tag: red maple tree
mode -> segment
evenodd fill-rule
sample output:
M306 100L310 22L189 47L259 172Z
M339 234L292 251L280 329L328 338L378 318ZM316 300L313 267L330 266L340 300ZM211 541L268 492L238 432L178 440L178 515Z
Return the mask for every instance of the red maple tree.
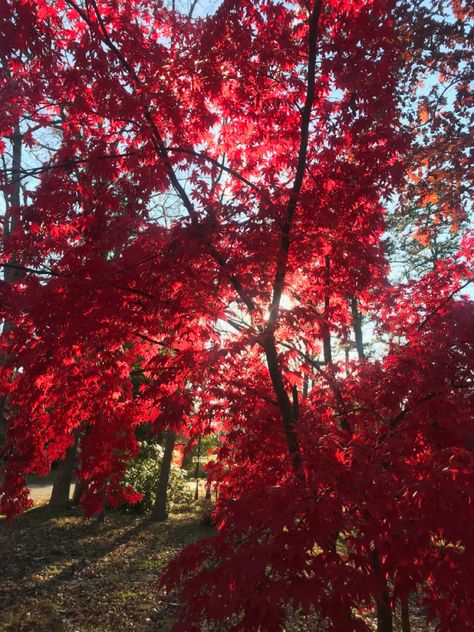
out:
M232 629L273 631L282 628L289 605L305 614L315 611L334 630L368 630L359 613L376 605L379 632L393 630L393 606L417 590L440 630L461 632L474 625L474 603L468 589L473 572L472 435L473 306L462 290L471 280L472 237L465 236L457 252L414 281L391 285L382 240L386 205L413 199L423 208L439 200L447 164L436 135L446 138L451 120L466 124L468 97L460 86L454 108L432 129L428 159L420 148L419 123L426 124L430 100L414 91L414 65L424 60L426 41L442 41L443 69L464 68L466 51L459 55L458 38L469 29L469 10L458 0L440 21L409 31L415 17L430 16L430 8L385 0L287 2L224 0L214 14L197 17L149 0L2 0L0 7L3 111L1 132L9 144L16 134L36 159L35 167L14 164L2 172L9 228L3 231L2 266L20 273L3 281L2 392L6 400L7 436L1 510L11 517L28 507L25 474L48 472L54 460L63 458L79 427L83 432L80 475L85 484L83 507L88 515L138 496L121 482L126 462L138 451L134 428L141 424L195 435L224 429L211 476L219 490L215 537L187 548L163 575L165 586L181 584L185 610L177 629L198 630L204 618L224 622ZM463 203L464 136L460 133L453 151L459 164L456 209ZM363 341L363 317L377 335L378 347L369 355ZM418 119L407 115L407 95L420 100ZM135 390L131 378L137 369L148 378ZM17 182L23 182L23 199L12 199ZM55 135L56 143L45 156L41 149ZM429 178L412 180L429 164ZM428 66L431 73L437 56L432 49ZM443 205L452 193L444 185Z

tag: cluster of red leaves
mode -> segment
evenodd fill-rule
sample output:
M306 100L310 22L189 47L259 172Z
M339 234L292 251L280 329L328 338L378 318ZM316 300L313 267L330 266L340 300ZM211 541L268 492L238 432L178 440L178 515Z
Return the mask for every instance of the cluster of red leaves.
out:
M7 462L0 507L11 517L29 506L24 477L29 472L45 473L81 432L80 477L85 481L84 510L91 515L104 505L136 500L135 492L120 484L125 464L137 452L136 427L147 422L157 431L167 427L191 435L221 431L222 443L211 471L219 492L216 538L188 547L163 577L166 585L182 584L186 609L179 629L198 630L201 618L232 621L236 629L279 630L289 603L307 613L315 608L337 630L367 629L354 613L376 602L384 606L420 587L431 617L438 617L443 630L453 632L474 625L474 605L467 589L472 571L472 375L472 303L458 293L469 278L469 240L456 259L440 263L432 273L406 286L389 286L381 239L384 228L384 201L401 183L413 138L402 125L400 74L407 63L392 0L301 2L224 1L214 15L194 19L150 1L3 0L0 4L4 107L0 126L6 139L19 130L25 146L39 147L38 132L61 137L55 152L34 168L3 173L2 187L8 198L18 178L25 183L24 205L8 210L15 218L15 230L4 230L1 263L22 271L18 278L1 286L5 333L2 339L2 393L8 397ZM324 338L348 343L354 322L353 301L372 318L382 341L378 360L319 361ZM292 307L279 306L283 289Z
M472 379L474 347L472 337L473 305L459 301L445 309L421 329L412 326L412 312L391 314L404 343L394 343L382 361L355 365L349 377L337 381L337 390L331 387L332 380L322 374L301 406L299 429L306 480L295 478L276 410L269 385L264 391L265 368L237 385L231 402L239 411L238 428L233 416L211 472L221 494L217 511L218 535L187 550L170 566L163 580L168 587L182 582L186 605L182 630L198 629L202 617L227 621L239 614L236 629L280 629L289 602L307 614L314 608L331 622L335 630L367 628L362 621L353 620L348 628L347 612L370 607L373 599L391 587L391 599L403 599L420 587L430 618L439 618L442 630L464 630L474 623L470 578L473 572L472 503ZM228 411L231 385L215 383ZM441 286L433 280L428 286L416 287L416 296ZM256 405L254 393L257 383L265 400ZM374 573L374 550L380 559L379 569ZM352 432L341 430L341 417L345 419ZM231 374L231 365L223 373Z

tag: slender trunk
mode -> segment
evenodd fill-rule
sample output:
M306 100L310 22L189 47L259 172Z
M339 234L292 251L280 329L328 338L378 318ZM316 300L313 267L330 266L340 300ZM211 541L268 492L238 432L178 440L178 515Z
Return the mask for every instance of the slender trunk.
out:
M83 480L78 478L75 484L71 503L73 507L78 507L80 502L81 497L84 489L84 485Z
M390 602L390 596L385 581L385 585L376 601L377 628L377 632L393 632L393 617L392 608ZM375 575L382 581L383 580L382 575L379 556L377 551L375 548L371 554L372 567Z
M344 350L345 356L345 372L346 378L348 378L350 374L349 368L350 354L348 343Z
M391 606L390 606L388 593L385 592L381 594L381 599L376 602L377 624L377 632L393 632L393 619Z
M157 521L164 521L168 518L167 508L168 486L171 468L172 459L176 435L173 431L167 431L165 439L165 448L163 456L157 488L157 493L155 502L152 513L152 518Z
M195 488L194 501L198 500L199 496L199 469L200 465L201 449L201 436L199 436L198 441L198 449L196 465L195 470Z
M12 149L12 175L9 190L9 194L5 193L5 210L3 226L3 234L5 243L8 238L18 227L20 219L21 190L20 186L21 182L22 138L19 124L17 124L11 137ZM0 449L3 445L6 437L7 420L6 413L8 403L6 395L0 396ZM4 279L6 283L13 283L21 278L23 273L20 269L4 267ZM2 333L5 337L14 327L14 323L9 320L5 320L2 329ZM0 367L4 365L8 359L8 356L0 351ZM8 263L15 264L19 263L16 258L12 257Z
M328 324L329 320L330 298L330 293L329 289L330 285L330 257L325 255L325 287L326 285L324 300L324 321L322 329L323 341L323 346L324 364L328 364L332 363L331 337Z
M411 632L410 616L409 611L409 605L408 598L401 600L401 632Z
M95 513L94 519L93 519L95 523L100 523L104 522L105 518L106 508L106 494L107 480L106 478L103 482L101 491L102 501L102 507L101 511L96 514Z
M327 327L328 326L324 325L323 342L323 352L324 364L328 364L332 363L331 337L329 332L327 331ZM326 304L326 298L325 300L325 306Z
M67 509L70 505L70 488L74 474L75 460L77 448L76 441L67 449L64 460L60 462L56 470L52 492L49 502L49 506L59 509Z
M318 26L323 4L322 0L316 0L309 16L308 43L307 84L304 105L301 111L300 139L296 171L285 214L281 227L280 244L277 259L269 317L260 342L266 356L267 365L280 412L288 451L295 474L303 483L306 479L296 428L298 416L298 391L294 387L291 401L286 389L278 359L278 354L274 334L277 323L281 299L284 288L291 242L292 225L305 175L310 131L312 109L315 96L316 74L316 59L318 51ZM251 313L254 309L253 301L245 300ZM242 290L238 292L242 297Z
M189 470L191 466L192 451L190 448L189 442L184 453L182 465L182 469L187 470Z
M15 128L11 138L12 148L12 176L9 188L9 195L5 198L6 206L6 211L4 217L4 237L7 238L18 229L20 221L21 187L22 134L18 123ZM17 268L5 268L4 277L6 282L11 282L16 280L22 275L22 271L15 269ZM18 263L14 258L10 263Z
M362 315L358 309L357 299L354 297L350 298L350 303L353 320L353 326L355 338L356 348L358 355L359 359L363 359L365 358L362 327Z
M309 388L309 377L306 372L303 377L302 397L304 399L308 398Z
M89 433L89 428L82 429L80 427L75 430L76 446L75 473L75 483L71 503L72 507L79 507L81 498L84 491L85 485L84 480L80 477L81 471L81 456L80 443Z

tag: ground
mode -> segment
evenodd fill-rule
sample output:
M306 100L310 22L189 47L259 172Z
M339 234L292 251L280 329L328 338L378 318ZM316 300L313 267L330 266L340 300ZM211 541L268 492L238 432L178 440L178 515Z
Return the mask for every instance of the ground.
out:
M72 510L59 514L41 504L28 512L11 525L0 522L0 632L110 632L119 630L152 631L166 631L170 629L178 609L175 596L161 594L156 584L161 569L187 543L210 534L210 529L203 524L199 510L175 514L167 523L153 523L141 517L118 513L110 514L101 525L82 520L79 510Z
M28 485L30 490L30 496L32 500L36 503L46 503L50 498L53 486L53 476L49 476L44 478L34 478L28 481ZM73 491L73 487L71 485L71 496Z
M188 543L211 534L212 530L202 518L209 512L200 501L172 514L166 523L154 523L141 516L116 512L108 514L102 524L83 520L79 510L53 511L44 504L44 490L36 488L33 483L33 497L38 504L10 525L0 517L0 632L126 632L132 630L142 632L166 632L171 629L179 608L176 595L159 592L157 582L161 569ZM325 629L318 626L317 617L309 619L291 616L285 632L308 632ZM420 610L412 604L412 632L427 632L433 629L427 626ZM375 629L375 621L371 617L365 620ZM395 630L400 630L397 618Z

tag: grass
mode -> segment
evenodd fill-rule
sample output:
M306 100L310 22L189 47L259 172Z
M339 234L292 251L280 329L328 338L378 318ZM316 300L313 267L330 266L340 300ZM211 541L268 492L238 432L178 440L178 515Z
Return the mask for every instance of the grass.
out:
M202 523L199 505L174 515L165 523L153 523L143 517L117 513L108 516L102 525L84 521L78 510L70 510L60 513L43 505L33 508L10 525L0 518L0 632L113 632L117 630L152 631L168 631L176 617L178 606L173 595L160 594L156 584L161 570L186 544L210 534L211 530Z

